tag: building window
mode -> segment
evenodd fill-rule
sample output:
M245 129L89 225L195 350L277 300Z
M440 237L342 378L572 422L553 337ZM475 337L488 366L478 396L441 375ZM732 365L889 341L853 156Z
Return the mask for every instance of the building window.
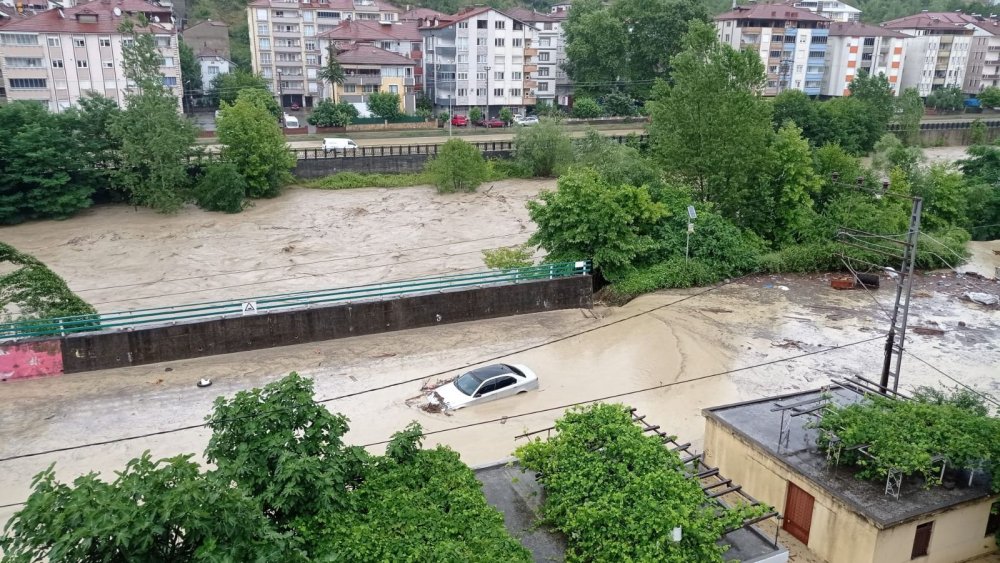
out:
M779 51L770 51L769 55L771 59L772 58L780 58L781 56L781 52Z
M550 22L546 22L544 23L543 24L543 30L550 31L553 29L553 24Z
M466 54L458 54L457 57L457 63L461 64L465 64L468 63L468 55Z
M122 41L122 48L126 48L134 46L134 39L130 38L123 38Z
M5 57L6 66L12 68L42 68L42 58L12 57Z
M513 38L512 41L512 46L520 48L523 44L523 39L521 38Z
M494 79L497 80L504 80L504 72L500 71L496 72L494 72Z
M319 60L317 56L313 54L307 54L305 60L306 64L309 65L317 65L319 64Z
M342 86L345 94L352 94L356 93L356 85L352 84L345 84Z
M549 87L549 83L547 82L539 82L538 85L538 91L548 91Z
M312 25L304 25L303 28L303 32L304 36L309 37L315 36L315 27Z
M550 61L550 53L546 52L542 52L544 53L539 53L538 58L539 62L546 62Z
M163 85L166 87L176 87L177 85L177 78L175 77L168 77L164 76L163 79Z
M486 44L486 38L484 37L478 37L477 40L476 45L479 46L485 46Z
M47 79L33 78L10 78L9 81L11 89L46 89Z
M75 37L72 39L74 47L84 47L85 45L85 39L81 37Z
M522 73L519 71L512 71L511 76L512 80L521 80L522 78Z
M256 12L256 17L257 21L266 21L268 20L268 16L267 12L269 12L265 9L257 9Z
M864 61L871 61L872 59L872 53L863 53L862 56L861 60Z
M398 94L398 85L390 85L389 88L389 92L393 94Z
M316 42L312 40L309 40L305 41L305 50L309 51L313 51L318 50Z
M485 72L477 72L476 76L476 80L479 81L483 81L487 79L487 73Z
M495 88L493 94L496 97L502 97L504 94L504 89L502 88Z
M111 47L111 41L110 37L99 38L99 43L100 47Z
M261 63L264 64L270 64L272 61L272 56L270 52L261 52L260 55Z
M48 37L47 42L49 47L59 47L60 45L60 38L56 37Z
M487 62L487 55L477 55L477 63L480 64L486 64Z
M53 59L52 62L52 67L55 68L64 68L64 65L63 60L59 59Z
M549 67L539 67L538 72L538 76L541 77L547 77L550 75L550 71Z
M259 45L260 49L270 49L270 42L269 38L260 38L259 41Z
M379 85L363 85L362 88L362 93L375 93L380 91L380 89Z
M113 69L114 67L114 62L111 60L104 60L106 61L102 61L102 64L103 68L109 69Z
M341 14L338 12L320 11L316 13L317 18L328 19L340 19Z
M461 88L457 90L457 95L461 97L465 97L467 94L467 89Z
M539 41L539 47L544 48L549 48L551 45L551 39L547 37L545 38L541 38Z
M476 95L479 96L485 96L486 94L486 89L484 88L477 88L476 91Z
M173 62L174 62L172 57L165 57L164 56L163 61L161 66L168 67L174 67Z
M314 20L314 14L312 11L308 10L304 10L302 14L303 18L303 21L308 22L313 22Z
M494 59L494 64L497 65L504 65L505 63L505 57L502 55L496 55Z
M380 48L384 50L391 50L392 46L392 42L390 41L381 41L380 44Z
M88 61L86 60L77 60L75 65L79 68L88 68Z
M928 522L923 524L918 525L916 529L911 554L911 559L915 559L927 555L932 532L933 522Z
M992 504L990 513L988 517L985 536L995 535L1000 529L1000 501L997 501Z
M515 21L514 23L513 21L513 30L515 31L519 31L523 30L523 24L520 22Z
M502 20L497 20L499 21L495 21L495 29L500 30L504 30L506 27L506 22Z
M207 68L207 74L210 76L214 76L219 74L219 70L220 70L218 66L210 66L208 67Z
M495 38L495 47L504 47L505 45L505 39L503 38ZM501 22L496 22L499 23L503 23Z
M509 94L512 97L521 97L521 89L516 88L514 89L510 89Z
M466 21L462 21L464 22L459 22L458 27L460 29L468 29L468 22Z
M479 19L481 20L477 20L477 29L488 29L488 21L484 19Z
M36 34L16 33L0 33L0 45L38 45L38 39Z
M264 23L265 24L258 24L258 30L257 32L259 36L265 36L269 35L269 28L268 24Z
M468 80L468 73L466 72L460 72L458 73L457 74L457 79L460 80Z

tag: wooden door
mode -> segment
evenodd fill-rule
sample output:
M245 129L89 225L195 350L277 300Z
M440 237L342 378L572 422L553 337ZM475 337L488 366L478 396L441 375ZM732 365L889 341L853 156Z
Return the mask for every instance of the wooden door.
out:
M814 504L814 497L792 483L788 482L784 519L782 527L794 537L808 546L808 543Z

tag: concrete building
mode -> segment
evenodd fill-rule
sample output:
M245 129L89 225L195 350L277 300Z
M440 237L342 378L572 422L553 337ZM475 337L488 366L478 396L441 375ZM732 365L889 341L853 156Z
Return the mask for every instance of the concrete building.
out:
M164 85L177 97L179 110L182 84L176 29L172 26L170 10L141 0L95 0L72 8L50 10L5 24L0 30L0 65L8 100L37 100L56 112L74 106L85 93L91 91L114 100L123 106L129 86L123 71L122 47L132 41L131 36L120 33L119 26L126 19L142 13L151 21L148 28L136 28L137 33L152 33L162 57L161 71Z
M721 41L737 49L751 49L757 52L764 63L767 76L764 95L773 96L787 89L798 89L810 95L820 95L827 70L826 66L827 44L831 20L803 8L782 4L753 4L739 7L715 17L718 37Z
M827 69L821 94L825 96L844 96L849 94L848 87L851 81L862 71L875 76L881 74L886 76L895 96L899 95L904 62L909 36L881 27L855 22L835 22L830 25L826 62Z
M320 67L321 53L318 35L334 28L347 20L378 22L398 22L400 9L379 0L321 0L313 2L302 2L275 0L254 0L247 8L253 70L269 80L272 91L279 96L281 105L286 108L294 104L309 108L321 95L321 85L317 75Z
M783 513L782 529L808 546L813 553L830 563L901 563L915 560L924 563L954 563L997 551L993 533L1000 524L1000 517L989 515L997 497L990 492L989 476L979 472L960 474L951 487L929 486L904 478L893 488L889 483L858 480L852 468L836 465L836 459L816 450L817 431L807 425L826 403L848 404L863 399L860 391L837 385L825 390L803 392L706 409L705 456L708 463L714 464L752 495ZM886 491L899 490L898 497Z
M231 72L235 66L230 59L229 26L223 22L217 22L209 20L188 27L181 32L182 39L193 51L200 65L203 89L207 90L217 76Z
M994 17L985 17L977 14L967 15L966 19L973 28L973 39L965 79L963 83L963 91L969 94L976 94L986 87L994 86L1000 86L1000 22Z
M538 84L537 90L537 99L564 106L571 105L572 84L562 67L565 60L565 37L562 27L565 13L551 14L544 14L523 8L513 8L505 12L514 18L533 25L538 33L538 64L534 76Z
M453 107L453 111L466 112L472 107L480 107L494 117L504 106L517 113L524 113L525 107L535 105L538 86L535 76L538 68L538 32L533 26L490 7L471 8L443 20L426 20L420 30L424 40L424 72L426 87L437 108Z
M786 3L799 8L807 9L812 12L838 22L856 22L860 21L861 15L861 10L839 0L791 0Z
M423 89L422 48L423 37L418 30L416 21L376 22L353 20L346 20L339 25L318 35L323 61L327 57L331 47L338 50L346 50L358 45L373 46L412 60L415 64L413 75L412 90L419 91ZM329 84L324 84L320 88L325 98L332 94Z
M985 49L983 40L974 40L975 31L963 14L947 12L924 12L883 23L883 27L910 36L903 65L901 88L916 87L922 97L928 96L932 90L952 86L966 88L966 71L974 41L979 49Z
M362 44L354 44L334 53L344 71L345 77L344 83L336 86L336 93L329 91L330 97L339 101L346 101L366 108L366 97L375 92L385 92L398 94L400 98L400 111L412 114L415 110L414 68L418 63L411 59L374 46ZM329 56L329 51L325 51L323 57Z

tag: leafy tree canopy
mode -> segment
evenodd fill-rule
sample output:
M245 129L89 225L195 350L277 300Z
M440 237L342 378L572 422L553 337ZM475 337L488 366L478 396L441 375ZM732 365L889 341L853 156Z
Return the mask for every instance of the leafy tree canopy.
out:
M283 135L277 123L272 119L268 108L273 99L268 93L255 89L248 89L241 92L233 105L223 104L218 124L218 138L223 147L221 153L222 159L235 165L246 180L247 195L253 198L277 196L282 186L290 177L290 171L295 165L295 156L289 152Z
M467 192L474 191L489 175L489 171L486 161L477 147L461 139L455 138L449 140L440 147L436 156L427 162L425 169L433 179L439 193L449 193L458 191Z
M386 120L393 120L404 114L400 108L401 100L398 94L387 92L374 92L368 96L366 102L371 113L376 116Z

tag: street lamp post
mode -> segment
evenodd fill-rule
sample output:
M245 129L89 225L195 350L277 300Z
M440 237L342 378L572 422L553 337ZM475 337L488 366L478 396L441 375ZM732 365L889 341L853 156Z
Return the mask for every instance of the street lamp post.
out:
M450 92L448 95L449 106L448 104L449 109L448 113L449 119L449 137L453 136L452 135L452 130L453 124L452 120L453 116L452 114L453 110L452 101L452 95Z
M488 121L490 117L490 102L489 98L490 94L490 84L489 86L491 66L484 66L487 75L486 82L487 89L486 98L486 110L485 119Z
M279 68L277 71L278 80L279 102L279 106L281 113L281 123L283 127L286 125L284 114L283 86L282 83L282 72Z

